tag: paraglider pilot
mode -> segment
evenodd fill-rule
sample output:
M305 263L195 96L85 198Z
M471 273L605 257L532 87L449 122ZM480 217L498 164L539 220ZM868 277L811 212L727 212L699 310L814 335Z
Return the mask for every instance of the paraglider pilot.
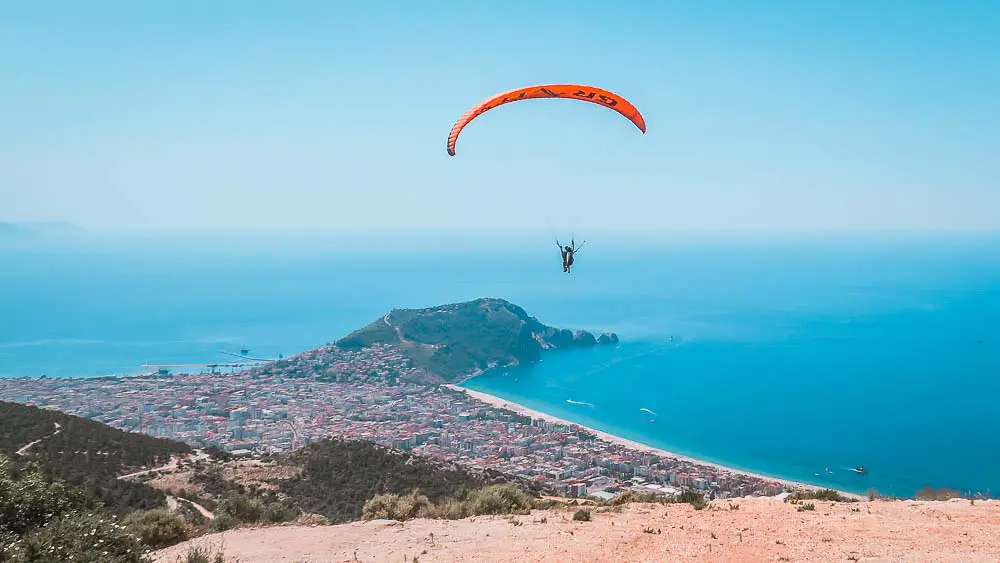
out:
M561 251L563 264L563 271L566 273L571 273L571 268L574 262L574 257L577 251L582 248L586 241L584 241L578 248L575 244L575 240L571 239L571 246L563 246L557 239L556 242Z

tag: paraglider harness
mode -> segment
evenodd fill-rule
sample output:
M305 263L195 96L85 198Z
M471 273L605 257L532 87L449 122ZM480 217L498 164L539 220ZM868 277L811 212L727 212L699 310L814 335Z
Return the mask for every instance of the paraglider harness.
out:
M574 239L571 239L571 246L563 246L557 239L556 242L562 255L563 267L563 271L566 273L571 273L571 266L573 266L575 254L582 248L586 241L581 242L580 247L576 247Z

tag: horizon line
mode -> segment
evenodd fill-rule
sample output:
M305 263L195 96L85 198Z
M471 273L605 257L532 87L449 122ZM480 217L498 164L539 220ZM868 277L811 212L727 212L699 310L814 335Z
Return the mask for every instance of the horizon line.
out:
M904 236L911 235L1000 235L1000 227L986 228L777 228L766 229L746 228L680 228L676 229L626 228L600 228L557 229L533 227L491 228L374 228L370 229L268 228L187 228L181 229L159 228L108 228L104 226L90 227L71 222L49 221L0 221L0 225L26 227L59 226L58 232L38 233L64 237L152 235L179 238L208 235L240 236L251 235L274 236L363 236L376 237L402 235L433 236L458 234L494 237L522 237L542 235L575 236L582 239L585 234L621 236L696 236L708 235L717 236L776 236L799 235L833 236L874 235ZM65 232L68 226L72 232Z

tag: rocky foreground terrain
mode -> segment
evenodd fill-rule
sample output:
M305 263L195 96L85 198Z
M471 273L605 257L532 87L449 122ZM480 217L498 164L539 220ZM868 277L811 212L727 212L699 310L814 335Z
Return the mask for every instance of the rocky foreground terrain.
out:
M430 520L358 522L334 526L286 526L236 530L201 537L156 553L157 563L174 563L194 545L224 548L226 560L244 563L283 562L440 562L444 561L537 562L562 562L843 561L1000 562L1000 501L879 501L848 503L816 501L810 505L786 503L776 497L714 501L708 509L698 510L687 504L635 504L591 509L591 521L574 521L575 507L532 512L530 516L476 517L458 521Z

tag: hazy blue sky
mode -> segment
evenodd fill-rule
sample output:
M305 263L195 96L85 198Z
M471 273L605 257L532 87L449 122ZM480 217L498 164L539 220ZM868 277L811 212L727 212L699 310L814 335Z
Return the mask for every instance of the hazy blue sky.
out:
M0 220L68 220L92 228L219 229L575 229L995 229L1000 223L1000 1L650 1L399 2L65 1L31 0L0 5ZM597 106L562 100L527 101L495 109L466 127L453 158L444 151L448 131L461 112L492 93L527 84L566 81L595 84L627 96L644 114L649 131L643 136L625 118Z

